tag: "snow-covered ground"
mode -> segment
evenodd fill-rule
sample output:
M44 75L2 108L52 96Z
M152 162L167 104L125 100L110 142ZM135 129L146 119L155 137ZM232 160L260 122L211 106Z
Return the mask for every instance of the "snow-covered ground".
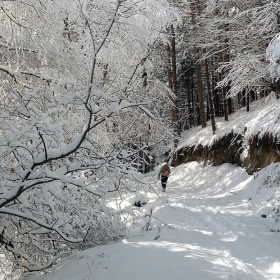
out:
M241 135L244 133L245 139L249 139L253 135L257 135L261 137L268 133L270 133L279 138L280 132L280 99L275 99L275 93L273 92L266 97L250 103L250 111L246 113L246 108L242 107L234 113L229 116L229 121L225 121L224 118L216 118L217 130L216 135L213 135L211 125L209 122L207 127L202 129L201 126L198 126L183 132L182 136L177 149L187 146L196 146L200 144L204 146L206 145L211 146L215 140L219 139L225 135L230 133L233 131Z
M152 213L152 218L146 217L145 221L150 224L151 230L144 232L135 229L129 238L118 243L93 248L77 253L60 263L50 274L38 277L28 276L27 280L55 280L59 279L68 280L134 280L207 279L238 279L242 280L257 279L280 279L280 233L270 231L277 228L273 210L279 197L279 176L275 176L280 170L280 164L276 163L254 175L250 176L242 168L226 164L218 167L206 166L193 162L172 169L172 173L169 180L166 193L162 195L159 181L145 195L149 200L147 204L140 208L143 212ZM156 173L148 175L151 180L156 181ZM261 215L268 215L262 219Z

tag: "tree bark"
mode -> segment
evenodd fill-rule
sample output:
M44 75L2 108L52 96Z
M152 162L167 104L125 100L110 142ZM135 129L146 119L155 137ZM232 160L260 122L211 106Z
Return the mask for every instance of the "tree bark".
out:
M279 99L280 97L280 80L279 80L275 82L275 88L276 98Z
M188 112L189 128L193 127L192 126L192 120L191 113L192 115L191 108L191 101L190 86L189 77L186 77L187 91L187 100Z
M201 72L201 68L199 62L199 51L197 47L194 47L195 56L196 66L197 87L198 95L199 106L200 120L202 128L205 128L206 126L205 110L203 94L202 81Z
M199 105L199 110L200 120L202 128L206 127L206 123L205 110L203 94L202 80L201 69L199 61L199 56L200 52L198 48L194 45L194 49L196 68L196 72L197 90ZM192 21L194 26L196 26L196 14L199 15L200 13L200 5L199 0L196 0L196 2L191 4L192 15Z
M194 93L194 76L192 76L191 85L191 102L192 106L191 109L191 119L194 127L195 125L195 108Z
M173 88L173 92L176 97L177 97L178 93L177 86L177 70L176 51L175 31L173 25L170 26L171 34L171 55L172 61L171 59L172 65L172 74ZM179 115L177 98L173 100L173 104L172 111L174 127L175 136L174 143L174 147L176 148L178 144L180 135L180 130Z
M177 148L179 140L180 132L179 124L178 119L179 121L179 116L176 96L177 98L177 86L176 55L176 54L175 31L173 25L170 26L171 40L171 48L169 45L167 46L168 58L168 81L169 87L172 91L174 93L175 97L170 96L170 100L172 101L171 116L172 125L173 129L174 141L174 148Z
M215 133L217 129L215 120L214 109L212 96L212 92L210 82L209 71L208 62L206 58L204 61L205 72L206 78L206 82L208 95L209 109L211 122L213 135ZM204 55L206 52L204 49L203 51Z
M229 62L230 61L229 48L229 40L227 36L224 41L225 45L225 51L224 60L225 62ZM232 114L234 110L233 111L232 100L230 96L227 100L228 112L229 116L230 115ZM229 30L229 26L230 25L226 24L224 26L224 31L226 34ZM228 93L230 89L230 85L227 85L225 89L226 91L226 93Z
M224 115L225 120L228 121L228 103L226 97L225 87L223 87L222 90L223 105ZM220 45L219 48L219 63L222 64L224 60L223 59L222 47ZM221 80L223 79L224 75L224 68L221 68L220 79Z
M246 90L246 111L249 112L250 108L250 95L247 89Z

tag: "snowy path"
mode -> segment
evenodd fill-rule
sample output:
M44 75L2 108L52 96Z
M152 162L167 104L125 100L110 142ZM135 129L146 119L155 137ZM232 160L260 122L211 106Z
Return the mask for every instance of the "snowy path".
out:
M243 280L280 279L280 238L279 233L271 233L267 229L268 220L254 214L254 210L257 204L261 205L266 198L260 199L257 190L262 179L255 180L240 168L229 165L224 165L220 167L207 167L203 169L201 165L191 163L174 169L167 188L167 193L162 195L149 194L150 202L144 207L147 211L152 208L155 217L152 221L152 230L142 235L137 235L119 243L98 247L76 254L50 274L39 278L28 277L28 279L54 280L58 279L79 280L110 280L142 280L199 279L238 279ZM162 202L164 198L168 200L168 204ZM168 225L164 226L160 220Z

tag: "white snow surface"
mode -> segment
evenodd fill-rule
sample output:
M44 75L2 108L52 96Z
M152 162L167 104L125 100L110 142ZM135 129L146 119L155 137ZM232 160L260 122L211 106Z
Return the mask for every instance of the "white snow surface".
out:
M280 76L280 66L279 62L280 56L280 34L278 34L272 39L268 47L267 46L266 54L267 58L270 62L269 70L270 72L270 76L275 79L278 80Z
M142 229L146 223L150 223L150 230L146 231L142 230L138 227L131 228L129 237L117 243L96 247L76 253L60 262L49 274L25 277L29 280L141 280L162 280L179 279L196 280L232 279L245 280L280 279L280 239L279 226L275 212L280 200L280 163L275 163L253 175L248 175L244 169L228 164L216 167L209 165L203 167L203 163L191 162L172 169L167 185L167 192L162 194L160 183L157 179L157 170L143 177L143 179L154 183L148 191L143 191L142 196L136 196L147 203L139 209L144 213L152 213L151 220L147 215L142 225ZM280 100L276 100L271 96L251 104L251 110L248 114L244 108L231 115L229 123L218 119L218 133L213 137L210 126L203 130L197 127L185 132L178 148L188 145L209 144L233 129L236 132L242 132L246 126L246 137L256 133L261 136L268 131L279 135L279 116ZM129 195L122 201L122 206L130 206L135 200L134 195Z
M75 254L62 262L49 274L38 277L28 276L27 280L54 280L58 279L75 280L91 279L98 280L109 280L129 279L138 280L203 279L207 280L216 279L280 279L280 233L268 231L269 226L276 223L272 217L262 218L263 213L269 214L272 207L268 201L277 188L277 184L267 185L269 174L280 168L280 163L275 163L259 172L258 176L248 175L244 169L228 164L216 167L191 162L172 169L172 173L169 179L166 193L162 195L159 181L149 193L142 194L150 200L140 209L148 213L153 209L153 217L151 221L151 230L143 232L132 229L129 238L118 243L93 248ZM156 172L149 174L149 179L155 180Z
M182 134L182 138L176 150L186 146L197 146L199 143L203 146L211 146L213 142L225 135L232 132L242 134L246 129L245 138L248 139L252 137L252 135L257 135L261 137L268 133L270 133L280 138L280 99L275 99L275 93L273 92L266 97L250 103L250 111L246 112L246 107L241 108L231 115L229 115L229 122L225 121L224 118L216 118L217 130L216 135L213 135L211 125L209 122L207 127L202 129L200 125L191 129L187 130Z

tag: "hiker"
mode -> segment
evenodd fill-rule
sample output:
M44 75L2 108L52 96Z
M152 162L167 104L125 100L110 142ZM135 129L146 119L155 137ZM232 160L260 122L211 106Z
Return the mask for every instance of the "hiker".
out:
M168 177L170 174L171 173L170 168L168 164L168 163L165 162L160 169L159 173L158 174L158 179L162 178L161 179L162 190L164 193L166 189L166 185L167 183Z

